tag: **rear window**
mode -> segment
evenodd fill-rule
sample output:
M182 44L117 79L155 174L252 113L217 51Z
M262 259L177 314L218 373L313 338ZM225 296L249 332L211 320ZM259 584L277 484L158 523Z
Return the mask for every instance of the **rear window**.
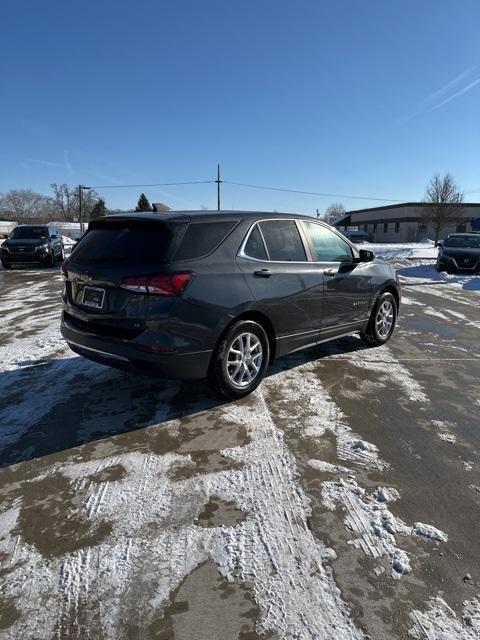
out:
M237 221L225 221L203 222L194 222L190 223L179 248L175 256L175 260L179 261L199 258L208 254L216 248L225 238L237 223Z
M121 223L115 222L100 225L89 230L72 253L72 260L84 264L92 263L97 264L121 263L126 265L147 266L164 263L169 260L169 251L177 233L184 229L185 223L172 223L168 225L164 223L156 222L151 223L147 222L126 221Z

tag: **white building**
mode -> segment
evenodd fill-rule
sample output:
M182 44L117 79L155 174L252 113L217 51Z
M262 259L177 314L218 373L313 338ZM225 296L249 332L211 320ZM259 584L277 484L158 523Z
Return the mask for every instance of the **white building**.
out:
M77 240L82 236L79 222L52 221L47 224L56 227L60 233L60 235L68 237L72 240ZM84 228L86 232L88 227L88 223L84 223Z
M432 206L419 202L411 202L350 211L340 218L334 221L333 225L343 232L353 228L368 233L370 242L415 242L427 238L433 239L435 234L431 226L426 224L421 213L421 207ZM462 207L461 220L459 224L445 228L440 235L440 239L445 238L449 233L476 230L480 230L480 203L464 203Z
M12 229L16 226L17 226L17 222L13 221L4 221L0 220L0 238L7 238Z

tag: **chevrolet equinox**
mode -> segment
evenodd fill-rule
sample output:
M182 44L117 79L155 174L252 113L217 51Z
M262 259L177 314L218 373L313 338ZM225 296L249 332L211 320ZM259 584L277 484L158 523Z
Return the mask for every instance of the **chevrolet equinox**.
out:
M62 334L74 352L102 364L147 374L179 379L207 379L217 395L229 399L240 398L252 392L260 383L274 358L342 336L358 332L368 344L380 345L389 340L395 328L400 299L400 286L394 270L368 251L358 249L334 229L308 216L289 214L227 211L215 213L204 211L156 213L139 213L108 216L91 222L88 231L61 268L65 283L63 294Z

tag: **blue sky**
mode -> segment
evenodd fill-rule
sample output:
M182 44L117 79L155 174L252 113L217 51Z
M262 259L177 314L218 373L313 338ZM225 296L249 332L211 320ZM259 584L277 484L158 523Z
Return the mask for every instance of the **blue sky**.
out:
M434 172L452 171L468 200L480 201L480 51L478 43L479 0L398 0L283 0L201 1L101 0L81 2L18 0L2 4L0 124L0 191L29 187L48 194L50 182L95 185L135 184L213 179L219 161L226 180L320 192L410 200L422 198L426 183ZM306 196L223 185L223 207L312 212L338 199L348 210L382 203L371 200ZM216 207L215 185L99 190L109 207L132 207L142 189L152 201L164 201L174 208Z

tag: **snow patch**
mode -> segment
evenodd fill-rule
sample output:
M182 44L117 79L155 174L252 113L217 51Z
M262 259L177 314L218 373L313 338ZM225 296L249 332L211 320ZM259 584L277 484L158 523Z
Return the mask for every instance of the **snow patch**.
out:
M350 541L356 548L362 549L365 554L374 558L388 557L392 568L392 576L398 580L402 575L411 571L410 561L406 552L399 548L395 537L397 534L405 536L418 536L428 539L446 542L448 538L446 534L432 526L421 523L416 523L411 527L407 526L401 519L394 516L388 508L388 503L399 498L399 493L394 489L381 487L370 495L351 478L346 479L342 478L336 481L326 481L322 487L322 502L328 510L334 510L340 504L346 513L345 524L347 529L360 536Z
M427 315L439 318L443 320L450 321L450 318L443 313L435 309L428 307L424 309L424 313Z
M418 306L423 306L421 307L427 306L423 303L415 300L402 295L402 305L406 305L413 306L413 305Z
M409 631L409 635L417 640L478 640L480 636L480 602L476 598L464 602L462 620L460 620L456 614L441 597L430 598L428 609L422 612L414 609L410 614L410 618L414 626Z
M385 469L388 465L379 458L378 449L374 444L366 442L347 425L346 418L321 385L315 373L315 368L310 365L303 365L277 374L267 379L261 384L267 391L271 389L282 398L277 402L280 406L279 415L302 436L320 439L327 431L336 437L337 455L340 460L351 461L371 469ZM302 407L302 412L299 416L299 407Z
M441 421L442 420L432 420L432 424L436 427L437 431L436 433L437 437L443 441L448 442L453 444L456 443L457 438L454 434L450 433L449 428L456 426L453 423Z
M422 387L412 376L408 369L397 360L387 346L383 346L375 349L374 353L368 348L358 350L349 355L348 360L354 365L364 369L378 372L384 375L389 384L393 382L400 386L411 402L430 402ZM334 358L340 358L345 355L337 352L330 357Z
M330 463L322 460L314 459L310 459L307 464L314 469L320 472L325 472L337 474L352 474L352 470L340 465Z
M455 436L451 434L443 433L439 433L438 436L441 440L448 442L453 444L456 443L456 436Z
M274 632L277 638L307 637L330 640L333 628L337 640L358 640L364 636L354 625L327 563L336 555L315 539L307 524L311 503L298 485L295 461L284 442L282 432L277 428L261 393L257 392L246 402L215 409L219 419L241 424L249 430L249 444L222 451L223 455L239 463L236 468L174 481L172 472L179 466L191 462L190 456L175 454L157 455L133 451L98 461L58 464L55 470L69 479L76 494L83 497L79 512L94 526L106 521L112 526L112 533L94 546L49 559L47 572L43 556L20 540L16 543L23 551L26 560L12 569L4 591L7 597L15 599L22 615L8 630L6 638L67 636L80 639L86 616L91 616L98 638L119 638L126 618L142 632L169 601L170 595L188 574L210 557L227 580L250 583L261 613L257 628L260 633ZM232 502L248 516L236 526L204 528L194 525L195 520L212 495ZM122 465L127 474L120 479L96 483L90 476L114 465ZM148 606L139 611L134 608L140 594ZM175 424L163 423L162 430ZM25 575L30 587L25 591Z

